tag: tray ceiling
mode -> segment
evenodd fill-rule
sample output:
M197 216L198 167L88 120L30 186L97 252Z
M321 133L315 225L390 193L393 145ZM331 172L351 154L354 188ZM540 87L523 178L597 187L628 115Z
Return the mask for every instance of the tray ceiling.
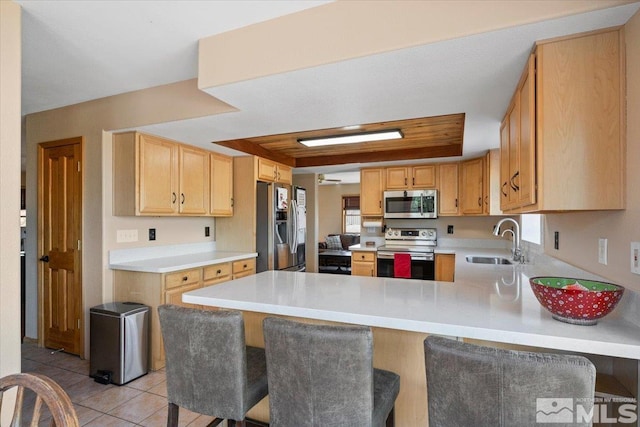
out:
M465 113L381 122L362 125L355 129L335 128L214 142L219 145L246 153L263 157L295 167L304 167L401 160L436 158L462 155ZM298 139L314 138L388 130L399 129L403 135L402 140L375 141L351 144L344 144L319 147L308 147L300 143Z

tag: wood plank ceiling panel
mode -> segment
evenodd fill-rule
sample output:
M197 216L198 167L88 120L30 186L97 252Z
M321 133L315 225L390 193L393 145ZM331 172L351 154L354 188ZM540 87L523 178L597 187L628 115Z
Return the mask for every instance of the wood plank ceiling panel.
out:
M383 122L362 125L357 130L346 130L342 128L335 128L224 141L215 143L223 146L283 163L295 167L302 167L412 159L458 156L462 154L465 113ZM375 141L355 144L346 144L318 147L307 147L297 141L301 139L354 134L387 130L399 129L404 137L400 140Z

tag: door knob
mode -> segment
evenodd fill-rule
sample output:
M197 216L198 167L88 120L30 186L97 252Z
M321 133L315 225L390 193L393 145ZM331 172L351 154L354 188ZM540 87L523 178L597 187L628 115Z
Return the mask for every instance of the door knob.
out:
M45 255L38 259L41 261L45 262L49 262L49 256L47 255Z

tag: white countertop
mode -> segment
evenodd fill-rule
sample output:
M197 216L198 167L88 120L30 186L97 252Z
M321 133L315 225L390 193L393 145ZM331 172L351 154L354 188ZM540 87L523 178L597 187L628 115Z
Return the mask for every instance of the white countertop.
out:
M377 250L378 245L371 246L367 246L364 244L356 244L348 247L349 250L352 251L372 252L376 252Z
M455 282L446 282L275 271L269 271L183 294L183 302L235 309L427 333L462 337L579 352L622 357L640 360L640 326L637 294L628 289L618 307L594 326L578 326L557 321L539 304L531 290L528 278L539 275L552 275L591 278L597 277L580 271L561 262L545 260L533 265L484 265L467 263L464 258L470 254L481 255L496 254L508 257L507 251L468 249L458 249L456 251L456 271Z
M167 257L161 257L142 259L125 262L123 261L109 264L110 269L142 272L161 273L166 273L228 262L257 257L257 253L211 251L196 253L184 254Z

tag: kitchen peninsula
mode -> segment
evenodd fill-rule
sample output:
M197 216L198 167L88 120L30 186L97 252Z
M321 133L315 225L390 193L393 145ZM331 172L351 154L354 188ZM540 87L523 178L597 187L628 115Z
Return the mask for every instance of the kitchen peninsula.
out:
M529 286L528 278L539 275L576 275L572 267L557 261L520 265L473 265L465 262L466 255L479 254L478 250L456 250L456 282L444 282L269 271L230 282L184 293L183 302L245 311L247 344L263 346L261 320L270 315L287 316L313 322L332 322L368 325L374 329L374 366L397 372L401 377L401 390L396 405L396 422L403 426L426 425L426 388L422 342L429 333L469 339L536 347L542 351L549 349L622 358L633 365L635 372L635 393L637 393L637 362L640 358L640 323L637 310L638 295L628 289L616 310L593 326L577 326L556 321L540 306ZM257 409L256 419L265 419L267 415L265 407ZM597 278L582 271L581 277Z

